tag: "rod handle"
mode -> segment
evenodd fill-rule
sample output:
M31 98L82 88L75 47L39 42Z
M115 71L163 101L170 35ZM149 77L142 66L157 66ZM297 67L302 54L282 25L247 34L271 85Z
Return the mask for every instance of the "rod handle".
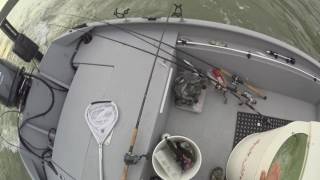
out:
M130 147L129 152L132 152L134 145L135 145L138 132L138 128L134 128L132 131L130 143ZM125 164L121 178L121 180L127 180L128 174L128 170L129 166L126 164Z
M99 144L99 179L102 180L103 180L103 155L102 148L102 144Z
M232 74L224 69L220 69L221 72L227 76L231 78L232 76Z
M132 131L131 139L130 144L130 146L134 146L134 145L136 142L137 135L138 133L138 129L136 128L135 127Z
M254 93L260 97L265 100L267 99L267 96L263 93L257 88L247 83L244 83L245 86Z
M123 171L122 175L120 180L127 180L128 174L128 165L125 165Z
M267 96L257 88L253 86L246 82L245 81L243 85L245 86L254 93L261 98L265 100L267 99ZM232 76L232 74L224 69L220 69L221 72L227 76L231 78Z

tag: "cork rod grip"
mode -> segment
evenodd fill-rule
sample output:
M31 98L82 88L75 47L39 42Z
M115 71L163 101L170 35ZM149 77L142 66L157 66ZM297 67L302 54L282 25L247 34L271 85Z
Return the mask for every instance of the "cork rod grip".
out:
M260 92L262 91L260 90L255 87L254 87L251 85L247 83L244 83L245 86L254 93L258 96L261 97L261 98L266 100L267 98L267 97L264 93Z
M138 133L138 129L136 128L134 128L132 132L131 141L130 142L130 146L134 146L134 145L136 142L137 135Z
M136 128L135 127L132 131L130 143L130 146L129 153L133 153L132 152L133 147L136 142L137 135L138 133L138 129ZM122 175L120 180L127 180L128 174L128 170L129 166L126 164L125 164Z
M124 165L126 166L124 167L122 175L120 180L127 180L128 174L128 165Z

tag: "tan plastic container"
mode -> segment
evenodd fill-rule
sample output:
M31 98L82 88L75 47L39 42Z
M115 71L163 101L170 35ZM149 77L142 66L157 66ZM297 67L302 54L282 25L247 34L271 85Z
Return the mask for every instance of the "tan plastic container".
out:
M268 171L272 164L276 162L280 163L281 172L281 176L280 180L316 180L320 179L320 122L309 122L295 121L286 126L265 132L253 134L243 139L233 150L228 161L226 170L227 180L259 180L262 170Z

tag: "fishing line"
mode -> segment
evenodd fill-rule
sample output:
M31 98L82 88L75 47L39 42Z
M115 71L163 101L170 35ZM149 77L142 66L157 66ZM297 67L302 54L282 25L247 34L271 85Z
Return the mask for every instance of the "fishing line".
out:
M150 39L154 41L159 42L159 40L150 36L137 32L128 28L122 27L118 25L100 21L100 22L110 26L113 27L114 27L140 40L154 47L156 47L156 45L140 37L141 36ZM163 44L177 51L179 51L200 62L211 67L212 68L219 69L225 73L226 73L226 71L221 69L202 59L187 52L173 46L167 43L163 42ZM263 93L262 95L261 92L252 86L248 84L242 84L244 85L259 96L263 98L264 99L266 99L266 97ZM167 54L179 61L184 62L184 60L180 58L161 48L161 52L162 51ZM80 18L85 18L91 20L95 20L92 18L86 18L86 17L69 14L61 14L64 15ZM196 68L190 64L187 64L192 68ZM228 73L230 77L233 75L229 73ZM95 19L98 21L98 20L96 17Z
M109 40L132 48L140 51L151 55L156 56L156 54L154 53L141 48L124 42L108 37L107 36L92 32L89 32L93 35L100 38ZM159 55L158 54L158 58L162 59L163 61L170 62L170 63L182 68L191 72L198 72L192 67L185 65L185 63L181 64L179 63ZM50 25L62 28L69 30L74 30L70 27L69 27L57 24L47 24ZM220 83L214 79L210 77L205 74L201 73L200 75L203 77L205 77L214 82L218 84ZM234 88L230 87L231 86L226 86L227 89L231 91L235 91ZM87 31L86 31L78 29L76 31L87 33Z
M173 49L181 52L211 67L218 69L221 69L217 67L195 56L177 48L171 45L151 37L134 31L120 26L108 23L104 23L106 24L121 30L122 31L133 36L134 37L154 47L157 47L157 53L155 56L172 63L178 66L182 66L181 65L163 57L159 56L158 51L160 50L165 53L176 59L178 61L183 61L183 60L174 55L167 51L161 48L161 44L167 45L167 46L172 48ZM266 116L262 114L255 108L251 105L246 102L243 101L240 96L237 95L237 90L231 89L229 87L225 87L231 92L231 94L237 98L250 109L254 112L256 113L264 119L267 124L270 124L269 120ZM129 46L138 50L140 50L141 49L137 47L123 42L118 41L108 37L99 34L98 37L107 39L124 45ZM139 35L149 39L159 42L159 46L158 47L150 42L138 36ZM218 84L220 84L209 76L205 75L207 78L213 81ZM132 152L133 147L130 147L129 153L130 152ZM137 127L138 127L140 122L137 122L136 128ZM143 50L143 52L151 54L150 53ZM194 71L193 67L191 67L193 73ZM98 35L94 33L90 32L94 35ZM69 29L71 28L64 27L64 28ZM188 69L190 70L190 65ZM127 169L124 170L127 171Z
M149 89L155 67L156 63L157 60L159 55L160 49L162 42L163 38L167 28L167 23L163 31L161 36L159 45L158 46L155 58L153 62L151 72L148 80L146 89L144 95L141 107L139 112L138 119L136 124L136 128L140 127L139 126L142 114L142 110L143 111L146 99ZM133 147L131 147L129 151L130 152L132 152ZM168 24L169 17L168 15L167 22ZM169 15L171 11L172 10L170 10Z
M157 40L155 41L160 41L159 46L156 54L138 47L118 40L116 40L100 34L92 32L90 32L92 35L105 39L121 44L138 50L154 56L155 56L155 60L158 58L176 65L190 71L194 72L194 69L185 66L166 58L159 55L159 51L161 50L164 51L161 48L161 44L165 44L164 42ZM54 24L50 24L48 25L53 25L59 27L61 27L65 29L72 29L72 28L60 25ZM235 94L233 93L237 92L236 90L228 86L226 88L230 91L231 91L234 96ZM251 107L246 103L245 103L247 106L261 116L265 116L263 115ZM211 80L212 81L217 83L218 84L220 83L210 77L206 76L208 75L201 75L204 76ZM129 152L132 152L133 147L131 145L130 148ZM87 33L87 31L80 30L78 29L77 31L83 32ZM138 127L140 122L141 121L137 121L136 127ZM176 58L176 60L180 60L175 56L173 55L171 56ZM207 65L211 65L210 64L204 61ZM151 42L147 41L149 45L149 43ZM173 48L177 50L179 49ZM196 56L191 55L194 57Z
M134 31L127 28L123 28L123 27L108 23L104 23L106 24L116 28L142 41L158 49L158 46L140 37L138 33ZM180 62L184 62L184 60L180 58L161 48L161 46L160 45L160 50L168 55L169 55L177 60L182 61ZM157 40L159 39L152 38L151 40L153 40L157 42L160 42L160 44L164 44L165 46L165 42L161 41ZM169 44L167 44L167 46L170 45L171 47L172 48L176 50L177 49ZM212 67L216 68L218 67L214 67L212 64ZM193 67L189 65L190 67L195 68ZM152 37L148 37L149 39ZM65 14L68 15L70 14ZM70 16L72 16L71 14Z
M154 41L159 42L159 40L153 37L140 33L128 28L122 27L118 25L109 23L98 19L99 18L93 18L81 16L70 14L65 13L61 13L57 15L64 15L69 16L86 19L94 21L97 21L104 24L117 28L123 31L136 37L134 34L141 36ZM162 42L162 44L166 45L166 46L171 48L184 54L199 61L200 62L213 68L220 69L220 68L198 57L192 54L180 49L165 42ZM148 42L148 45L150 42L140 37L139 38L139 39L145 42ZM161 49L164 53L166 51L162 49ZM152 42L151 44L153 45Z
M124 42L113 39L103 35L97 33L91 32L92 35L105 39L130 47L138 50L149 54L155 56L156 56L156 54L138 47ZM190 66L183 65L169 59L162 56L158 55L158 57L165 61L169 62L176 65L176 66L181 67L186 70L193 72L197 72L198 74L198 71L195 71L193 67L191 69ZM205 77L214 82L218 84L220 84L219 82L207 75L202 73L199 74L203 77ZM254 109L255 110L251 109L254 108L246 103L244 104L259 115L263 117L265 117L265 115L261 114L258 110ZM225 88L231 92L236 93L237 91L237 90L229 86L224 86ZM56 24L48 24L51 25L63 28L70 30L72 30L72 28ZM78 29L77 31L88 33L85 31ZM180 59L175 59L178 60Z
M193 67L187 66L185 64L181 64L172 60L169 59L162 56L158 55L159 58L167 62L169 62L179 67L181 67L185 70L192 72L201 73L199 74L201 77L205 77L217 84L219 85L220 83L216 80L205 74L195 70ZM151 55L156 56L156 54L146 50L130 44L117 40L114 39L97 33L91 32L91 34L97 37L101 37L99 38L105 39L121 44L135 49L146 53ZM72 28L65 26L57 24L48 24L54 26L63 28L69 30L73 30ZM224 87L231 92L237 93L236 92L238 91L234 88L229 86L222 86ZM88 32L80 29L75 30L86 33ZM264 116L259 111L258 115L260 115ZM257 110L253 112L258 112ZM248 106L246 102L245 105L247 105ZM250 106L249 108L251 109ZM178 60L177 58L176 60Z
M63 15L80 18L86 19L94 21L97 21L101 23L115 27L130 34L133 33L146 38L150 39L154 41L158 41L156 38L140 33L128 28L122 27L116 24L112 24L101 20L95 17L93 18L87 17L71 14L66 13L62 13L57 15ZM163 44L180 52L188 56L193 58L198 61L203 63L213 68L220 69L222 69L198 57L192 54L178 48L167 43L163 42ZM293 68L312 78L313 81L317 81L319 79L314 75L310 74L300 69L289 66L285 64L282 64L288 67ZM248 53L246 52L242 52L246 54ZM262 58L264 58L263 56Z
M145 106L145 102L149 91L149 89L153 75L157 60L158 59L160 50L165 32L166 32L172 8L172 6L170 7L165 26L161 35L160 41L158 46L157 48L156 55L153 62L152 68L150 74L144 94L143 100L140 108L137 120L135 127L132 131L132 133L129 150L128 151L126 155L127 156L128 154L128 156L132 155L133 149L135 145L137 136L138 134L139 126L141 121L142 115L143 110ZM121 180L127 180L128 174L129 163L125 162L125 166L123 170L123 173L121 177Z

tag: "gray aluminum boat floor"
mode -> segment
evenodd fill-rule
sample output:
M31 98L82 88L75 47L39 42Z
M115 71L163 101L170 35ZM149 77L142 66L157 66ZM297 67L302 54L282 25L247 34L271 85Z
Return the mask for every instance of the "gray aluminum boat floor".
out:
M230 152L231 154L237 116L238 111L252 112L247 107L237 105L238 103L237 99L229 95L228 104L223 104L223 97L212 89L207 92L203 113L198 114L181 110L172 105L166 127L166 132L172 135L180 135L185 136L193 140L199 147L201 151L203 159L201 169L195 177L196 180L203 180L208 179L210 172L214 167L219 166L225 168ZM268 101L260 100L258 103L257 108L266 115L291 120L295 120L312 121L316 120L315 106L305 102L272 92L267 92L268 97Z
M68 47L73 50L81 31L67 35L56 42L57 46L52 46L42 62L41 71L43 76L69 89L62 108L58 124L52 159L77 180L98 179L98 156L97 145L85 122L84 111L88 104L97 100L106 99L115 101L119 108L121 118L114 130L111 144L104 148L105 179L110 180L117 179L121 176L123 165L123 155L127 152L132 129L135 125L151 68L153 56L135 50L95 36L90 44L82 44L72 63L79 67L75 73L69 65L70 54L61 53L61 49ZM165 96L166 103L163 113L159 112L170 68L175 68L172 64L158 61L156 65L143 111L137 139L134 149L134 154L151 153L162 133L167 133L186 136L196 142L200 148L203 158L201 169L194 179L199 180L207 180L211 169L217 166L225 167L232 148L237 115L238 111L252 112L244 106L238 106L238 100L230 95L228 104L224 104L222 95L217 93L212 88L208 90L202 114L197 114L180 110L175 107L171 96ZM256 77L249 80L259 87L268 88L274 92L266 91L268 101L259 100L256 108L266 115L283 119L309 121L319 120L320 105L315 105L318 101L317 86L306 81L306 85L301 84L302 78L296 74L277 67L279 73L275 74L275 66L268 66L263 62L257 61L258 66L248 66L243 63L251 62L245 57L231 56L227 54L197 47L184 47L184 50L202 57L207 60L221 59L221 66L233 72L242 73L243 77ZM254 32L240 33L233 33L234 29L226 31L223 26L219 28L208 28L200 26L190 26L179 24L171 24L166 31L163 41L175 47L177 38L181 35L185 36L189 35L197 42L203 35L207 39L221 39L244 43L267 50L271 47L277 49L281 52L277 41L262 41L263 38L256 38L250 37ZM94 32L115 38L156 53L156 49L114 28L96 27ZM144 159L136 165L129 168L129 180L149 179L152 169L151 162ZM148 26L133 23L126 26L142 33L159 38L162 32L162 24L155 24ZM46 167L48 179L72 179L58 168L59 177L55 175L50 168ZM48 103L41 98L35 96L39 93L32 92L33 96L28 97L43 103ZM30 106L25 113L33 112L38 106ZM167 47L163 46L172 54L177 52ZM297 77L288 82L286 77L292 76ZM56 62L53 58L58 58L63 55L65 57ZM172 58L161 52L164 57ZM294 84L302 87L287 86ZM290 51L282 47L283 52ZM282 94L291 94L291 98ZM292 97L303 99L309 102L296 99ZM275 93L276 88L281 94ZM56 63L57 67L49 64ZM178 52L176 56L182 56Z

